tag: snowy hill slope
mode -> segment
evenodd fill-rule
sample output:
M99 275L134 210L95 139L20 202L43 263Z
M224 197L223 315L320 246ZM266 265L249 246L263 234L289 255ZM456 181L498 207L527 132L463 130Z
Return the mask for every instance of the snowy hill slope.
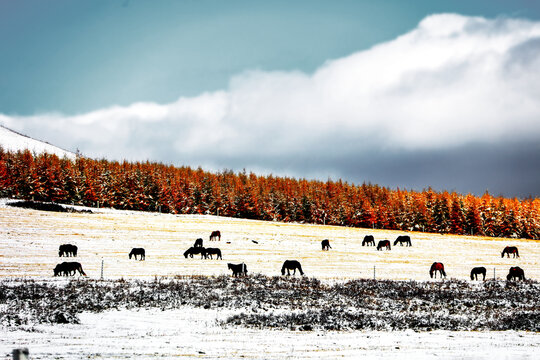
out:
M29 149L31 152L55 154L59 157L66 157L70 159L75 159L76 154L45 142L40 141L18 133L0 125L0 144L5 150L14 151Z

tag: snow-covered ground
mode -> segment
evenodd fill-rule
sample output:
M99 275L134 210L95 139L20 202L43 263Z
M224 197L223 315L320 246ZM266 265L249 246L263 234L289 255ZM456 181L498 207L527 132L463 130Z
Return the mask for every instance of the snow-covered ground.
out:
M279 223L211 216L177 215L106 209L91 209L97 213L58 213L7 207L3 199L0 207L0 277L51 277L55 264L67 260L58 257L58 245L69 243L77 245L79 249L76 261L80 262L90 278L100 278L102 259L105 278L152 278L156 276L187 275L212 275L229 274L227 263L246 262L249 272L267 275L279 275L282 263L287 259L299 259L306 274L325 280L336 280L374 277L379 279L414 280L429 280L429 267L435 261L443 262L449 278L468 279L471 267L486 266L490 277L505 278L509 268L516 265L524 268L526 278L540 279L540 242L531 240L445 235L411 232L412 247L393 246L391 251L378 251L373 247L361 247L364 235L373 234L376 240L387 239L393 240L404 232L399 231L364 229L303 224ZM204 239L204 246L221 248L224 260L203 260L198 257L186 259L183 254L199 237ZM128 260L128 254L133 247L146 248L146 261ZM507 244L519 247L520 258L501 258L501 251ZM209 242L208 237L213 230L221 230L222 241ZM322 252L320 242L329 238L332 249Z
M29 347L31 359L165 359L188 358L213 359L356 359L360 358L377 359L484 359L488 360L503 359L537 359L540 337L537 333L509 331L501 332L456 332L444 331L422 332L406 331L392 332L358 331L337 332L317 331L257 330L234 327L222 327L216 322L230 315L231 311L184 308L186 309L161 311L156 309L133 311L124 310L82 314L80 325L34 325L30 331L20 330L10 331L0 330L0 358L10 359L11 349L19 347Z
M45 142L34 139L24 135L20 134L0 125L0 146L7 150L12 151L24 150L26 149L39 154L44 152L57 155L59 157L66 157L70 159L75 159L76 154Z

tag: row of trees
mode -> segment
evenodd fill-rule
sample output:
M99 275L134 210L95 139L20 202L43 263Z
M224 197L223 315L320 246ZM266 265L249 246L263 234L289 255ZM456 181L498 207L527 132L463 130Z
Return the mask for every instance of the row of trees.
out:
M487 193L481 197L444 192L438 192L428 189L421 192L391 189L370 184L355 185L340 181L321 181L257 175L245 172L237 173L227 170L216 173L185 167L176 167L150 162L119 162L78 157L74 161L47 154L36 155L29 152L7 152L0 147L0 196L83 205L184 214L212 214L224 216L277 221L299 222L385 229L509 237L513 236L536 239L540 238L540 198L522 200L494 197Z

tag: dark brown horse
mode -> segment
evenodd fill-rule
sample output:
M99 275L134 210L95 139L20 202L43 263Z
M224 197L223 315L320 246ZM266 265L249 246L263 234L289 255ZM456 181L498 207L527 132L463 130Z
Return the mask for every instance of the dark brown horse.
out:
M78 250L77 246L70 244L64 244L59 246L59 257L65 256L66 257L72 256L76 257L77 255L77 250Z
M446 273L445 272L443 263L438 262L434 262L431 267L429 272L431 278L436 278L436 273L437 271L440 273L441 279L443 276L446 277Z
M197 254L201 254L201 259L204 258L206 258L206 249L203 247L190 247L189 249L184 252L185 259L189 257L193 258L193 255Z
M402 247L404 243L407 246L412 246L411 240L410 236L406 235L402 235L398 236L394 243L394 247L395 246L399 243Z
M78 262L64 262L60 264L59 264L53 269L54 275L55 276L63 275L66 276L71 276L75 275L77 271L78 271L80 275L86 276L85 272L84 272L80 263Z
M247 274L247 265L246 267L245 263L237 264L228 263L228 268L233 271L233 276L237 277L240 276L246 276Z
M302 270L301 263L296 260L286 260L283 264L281 271L282 275L285 275L285 271L287 271L287 275L289 276L290 274L290 270L294 270L293 275L297 274L296 273L297 268L302 276L304 273Z
M483 275L483 280L485 281L486 276L486 272L487 272L485 267L474 267L471 271L470 276L472 281L473 280L478 280L478 275Z
M219 242L221 238L221 234L219 230L215 230L217 231L213 231L210 236L209 239L211 241L218 240Z
M216 259L222 259L222 257L221 250L218 248L206 248L204 257L207 258L208 256L212 259L213 259L213 255L216 255Z
M382 250L384 248L388 249L386 250L391 250L391 244L389 240L380 240L377 246L377 250Z
M366 235L363 240L362 242L362 246L375 246L375 242L374 237L373 235Z
M325 251L325 250L328 251L331 247L328 239L326 239L321 241L322 250Z
M524 271L519 267L512 267L509 269L509 273L507 276L507 280L520 280L524 281L525 280Z
M131 257L133 256L136 261L137 259L137 255L141 256L139 260L141 261L145 260L145 249L143 248L133 248L129 254L129 259L133 258Z
M203 239L201 238L200 238L196 239L196 240L193 247L203 247Z
M513 254L513 257L519 257L519 253L517 247L513 246L509 246L505 247L501 254L501 258L502 256L503 258L506 253L507 257L510 257L510 254Z

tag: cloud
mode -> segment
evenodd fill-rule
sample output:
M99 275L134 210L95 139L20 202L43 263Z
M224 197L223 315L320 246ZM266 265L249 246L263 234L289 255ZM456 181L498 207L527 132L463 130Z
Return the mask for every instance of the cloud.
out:
M459 149L477 146L487 149L502 144L534 143L540 136L540 22L507 18L489 19L450 14L428 16L413 30L395 39L343 58L328 61L313 73L249 71L233 76L227 89L188 98L183 97L171 104L137 103L124 107L113 107L73 116L58 114L40 114L33 116L0 116L0 124L69 149L79 148L85 155L113 159L152 160L207 167L211 169L243 168L308 177L343 176L351 173L350 167L359 166L366 176L379 173L381 169L370 170L367 166L377 166L373 159L433 152L461 153ZM373 180L366 177L351 181Z

